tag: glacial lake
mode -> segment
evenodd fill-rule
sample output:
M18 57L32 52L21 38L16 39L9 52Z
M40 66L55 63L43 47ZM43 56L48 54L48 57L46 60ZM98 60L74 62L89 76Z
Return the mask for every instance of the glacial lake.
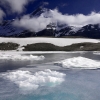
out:
M14 54L13 53L13 52L9 54L5 53L1 53L0 56L0 100L99 100L100 98L100 53L98 52L79 52L59 53L38 53Z

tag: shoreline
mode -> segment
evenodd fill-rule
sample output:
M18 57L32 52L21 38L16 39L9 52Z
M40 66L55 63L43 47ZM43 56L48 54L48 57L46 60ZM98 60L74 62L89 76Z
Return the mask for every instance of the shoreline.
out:
M68 51L70 52L66 51L0 51L0 54L7 54L5 53L10 54L31 54L29 53L34 54L48 54L53 53L51 54L56 53L63 53L61 54L66 53L85 53L89 52L96 53L100 53L99 51Z
M34 52L39 51L58 51L62 52L63 51L68 52L72 51L70 52L77 51L100 51L100 40L96 39L92 39L80 38L43 38L45 37L38 38L40 37L32 38L1 38L0 36L0 50L3 51L17 51L15 52L24 51L36 51Z
M99 43L100 41L99 39L95 39L85 38L48 38L42 37L28 38L6 38L0 37L0 43L5 42L3 43L7 43L10 42L19 44L20 46L24 46L29 44L44 43L49 43L60 47L67 46L74 44L81 43L88 43L86 42L93 43Z

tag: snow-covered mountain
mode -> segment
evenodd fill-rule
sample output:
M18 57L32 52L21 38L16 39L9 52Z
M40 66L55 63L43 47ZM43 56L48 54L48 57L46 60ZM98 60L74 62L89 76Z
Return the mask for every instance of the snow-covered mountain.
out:
M50 9L45 8L41 6L39 7L30 14L30 17L38 17L42 14L49 11Z
M81 27L70 26L63 23L61 24L60 22L60 24L57 22L58 23L54 22L50 22L46 27L46 28L38 32L31 31L29 30L24 29L26 28L18 27L13 25L14 19L12 20L4 20L0 25L0 36L3 37L26 37L41 36L52 36L56 37L67 36L80 36L92 38L100 38L100 25L98 24L93 24L93 25L91 24ZM50 9L42 8L44 7L39 7L30 14L28 15L31 17L38 17L42 15L46 18L48 17L52 17L50 16L44 15L42 14L46 13L50 11Z
M12 24L14 20L15 19L12 20L4 20L0 25L0 36L11 36L19 34L24 31L22 30L24 29L18 28L12 25Z

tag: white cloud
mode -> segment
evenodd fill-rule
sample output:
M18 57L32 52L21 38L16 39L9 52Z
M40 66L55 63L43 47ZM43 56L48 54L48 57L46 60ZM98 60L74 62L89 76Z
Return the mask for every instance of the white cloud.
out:
M67 25L81 27L88 24L95 24L100 23L100 13L93 12L90 14L86 15L80 14L73 15L63 14L61 13L56 9L52 10L49 10L48 12L48 10L40 15L39 17L31 17L28 15L23 16L20 20L16 19L18 20L15 20L14 25L15 25L26 28L27 29L37 32L42 30L46 28L46 27L50 22L54 22L62 24L66 24Z
M29 15L25 15L27 16L23 16L21 19L21 20L16 19L14 23L13 24L20 27L23 27L32 31L33 31L37 32L42 30L46 28L47 25L51 22L51 18L45 18L42 16L35 18L37 17L30 18Z
M60 7L64 7L68 5L67 3L63 3L59 4Z
M0 11L0 22L1 22L3 18L5 15L5 14L1 8Z
M43 5L49 5L49 2L43 2Z
M25 8L25 6L31 1L35 1L33 0L0 0L0 1L3 5L4 6L9 8L10 7L12 11L13 12L22 13Z
M57 10L55 9L56 10L51 10L52 18L53 16L54 20L56 20L58 22L64 23L69 25L72 26L83 26L89 24L95 24L100 23L100 13L92 12L91 14L85 15L81 14L71 15L66 14L64 15Z

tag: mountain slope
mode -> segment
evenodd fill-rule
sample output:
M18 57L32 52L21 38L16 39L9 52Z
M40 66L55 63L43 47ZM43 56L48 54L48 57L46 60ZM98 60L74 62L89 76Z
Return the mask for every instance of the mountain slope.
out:
M12 25L12 24L14 20L7 20L3 21L0 25L0 36L10 36L11 35L12 36L18 34L20 34L23 30L20 28L18 28Z
M0 36L3 37L28 37L43 36L51 36L55 37L70 36L79 36L91 38L100 38L100 24L93 24L93 25L91 24L81 27L70 26L63 23L62 24L57 22L52 22L46 26L46 28L38 32L34 32L34 31L27 30L24 28L17 27L13 25L14 19L12 20L4 20L0 25ZM46 18L50 17L52 16L46 15L44 14L50 11L50 9L47 9L43 7L39 7L30 14L29 15L31 18L38 17L42 15Z

